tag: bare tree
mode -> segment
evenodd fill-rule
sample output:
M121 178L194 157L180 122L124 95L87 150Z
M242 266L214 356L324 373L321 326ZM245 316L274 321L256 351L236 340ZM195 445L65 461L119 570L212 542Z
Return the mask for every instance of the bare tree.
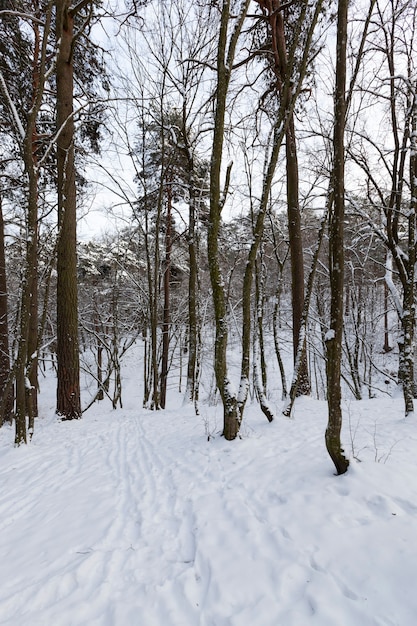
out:
M214 366L216 382L223 404L224 414L223 434L226 439L233 440L239 432L241 421L238 406L238 399L232 389L227 367L227 351L228 337L226 300L223 279L219 259L219 236L221 228L222 212L227 196L231 173L232 163L227 168L224 186L221 180L227 99L232 70L238 42L249 6L248 0L236 5L238 9L236 17L232 17L232 1L223 0L221 4L217 60L215 99L214 127L210 171L210 207L208 237L208 251L210 275L212 289L216 328ZM246 387L242 391L246 399L247 391L247 378Z
M292 68L282 76L278 69L281 63L287 62L285 47L280 39L283 35L280 3L261 2L260 6L265 16L269 16L272 32L272 52L274 56L279 98L277 109L272 116L270 141L267 147L259 206L254 214L252 239L249 246L242 287L242 353L240 379L238 393L233 392L227 368L226 352L228 339L226 302L220 266L218 260L218 240L221 224L221 214L227 196L231 173L231 165L226 169L225 189L221 190L220 177L224 136L225 109L236 47L248 6L242 4L229 38L228 31L231 21L229 4L224 2L221 16L216 79L215 122L213 140L210 183L210 217L208 235L208 252L216 322L215 367L216 380L224 408L224 436L228 439L234 439L239 431L248 394L249 385L252 313L251 300L253 279L275 172L281 147L291 122L294 107L301 90L310 56L311 46L322 4L317 2L312 10L304 3L298 16L295 39L293 43L291 60ZM268 419L272 418L271 408L261 402L261 407ZM242 66L245 60L235 63L236 68ZM264 399L264 394L259 394L259 399Z
M272 55L268 56L270 66L276 78L276 87L282 101L282 107L286 112L287 119L285 129L286 171L287 211L290 257L292 278L291 283L292 296L293 342L294 364L297 359L301 328L304 299L304 259L301 226L301 216L299 196L299 180L297 146L293 105L293 90L294 70L299 67L295 61L295 51L301 48L302 36L308 37L308 3L294 4L287 8L281 5L281 0L269 0L259 2L263 12L268 21L271 40ZM301 351L297 365L297 394L301 395L310 393L310 386L304 336L301 343ZM322 3L315 7L318 16ZM290 52L287 49L289 39Z
M415 242L416 220L412 189L414 184L413 119L416 93L415 67L417 10L413 2L397 3L376 1L373 38L369 41L372 54L370 61L382 69L375 75L366 74L362 79L362 95L367 106L372 105L375 118L379 118L384 125L384 137L368 132L365 126L356 125L352 133L353 139L348 151L349 156L363 171L366 183L365 203L350 195L349 199L352 207L366 221L367 225L378 237L386 248L385 281L401 325L401 333L398 341L399 353L399 366L398 377L403 389L406 415L414 411L415 277Z
M342 424L341 391L341 372L343 329L344 267L344 221L345 199L345 152L344 143L346 108L346 55L348 12L348 0L339 0L338 5L336 54L336 79L334 101L334 161L332 183L334 195L333 209L330 214L329 251L329 268L331 297L330 326L326 335L327 355L327 367L328 407L329 415L325 438L327 450L336 468L337 474L342 474L347 471L349 464L341 447L340 437Z

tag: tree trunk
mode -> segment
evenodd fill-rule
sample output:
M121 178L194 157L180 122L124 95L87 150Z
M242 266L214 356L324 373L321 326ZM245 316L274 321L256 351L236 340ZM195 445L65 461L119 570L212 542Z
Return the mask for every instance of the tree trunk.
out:
M269 21L271 30L274 71L277 78L277 87L280 94L281 107L285 124L286 160L287 213L292 281L291 285L292 295L293 349L294 368L298 364L297 373L299 377L296 389L298 395L309 394L311 390L308 369L305 339L301 355L298 351L304 301L304 266L299 199L299 183L298 164L293 107L294 107L294 97L291 72L292 63L289 67L284 24L284 17L280 0L272 0L266 3L260 3ZM309 48L308 42L303 52L304 57ZM305 76L301 75L299 81L298 89ZM315 9L320 10L320 1ZM307 2L304 7L304 13L307 8ZM313 20L313 27L317 21Z
M162 352L161 373L160 396L160 405L163 410L166 405L167 382L168 374L169 349L170 337L170 320L171 316L170 305L170 283L171 263L172 241L172 178L168 176L167 187L167 201L166 222L165 245L165 258L163 280L164 300L162 334Z
M154 249L152 255L152 249L149 214L150 209L147 198L145 193L145 205L144 209L145 217L145 230L144 234L145 242L145 250L147 273L148 299L149 323L149 336L147 329L145 336L145 359L147 375L144 390L144 394L143 405L154 410L160 409L158 381L159 377L158 368L158 287L159 265L159 241L160 219L160 202L158 202L155 226Z
M274 131L274 143L262 194L261 207L257 220L257 226L265 211L279 152L284 134L286 141L287 188L287 209L291 259L292 283L293 329L294 370L297 375L297 384L292 388L300 394L310 392L310 384L307 363L305 333L299 350L304 302L304 269L299 198L298 164L296 147L294 121L294 106L301 89L305 74L313 35L321 9L321 2L317 2L311 21L308 26L306 39L302 51L297 83L293 85L292 66L294 62L294 55L289 63L287 52L283 12L280 0L273 0L263 2L257 1L270 24L272 52L272 68L276 77L276 86L280 99L280 107ZM308 6L306 2L298 19L298 25L294 33L293 53L296 54L299 37L306 15ZM256 231L249 258L250 259L259 232Z
M298 164L293 113L291 115L286 132L286 169L287 191L287 211L291 269L292 316L293 330L293 349L294 367L296 363L302 322L304 300L304 260L301 227L301 218L299 202L299 185ZM298 378L297 395L310 395L311 389L307 362L306 339L304 335L302 355L297 374Z
M3 214L0 196L0 393L2 410L0 412L0 427L5 421L12 422L14 401L13 392L13 385L10 379L11 375L9 341L8 320L8 298L6 268L5 253L5 239Z
M267 399L267 375L263 329L264 321L263 317L264 309L264 283L262 273L262 263L256 263L255 284L256 284L255 291L256 295L255 300L256 305L253 344L253 359L254 381L256 392L261 410L270 423L274 418L274 413Z
M302 366L303 356L305 352L305 343L306 330L309 317L310 306L314 283L321 247L325 233L325 229L327 222L327 216L331 208L333 200L333 195L330 190L327 199L327 209L322 219L318 235L316 248L314 252L307 284L306 295L304 299L301 326L299 340L295 362L293 375L289 397L289 401L283 411L283 414L290 418L295 400L297 396L297 389L300 379L299 370Z
M249 374L249 368L251 333L251 296L253 276L260 243L263 235L265 216L267 212L272 184L282 143L293 118L293 109L298 92L293 94L290 78L287 74L286 67L287 60L286 55L284 25L282 16L280 0L275 0L266 6L262 2L262 10L268 18L270 24L274 64L273 68L277 77L278 89L281 101L279 111L276 116L273 131L273 140L270 155L263 182L261 199L259 208L253 228L253 237L248 256L244 277L242 295L242 355L240 388L238 397L240 414L242 415L247 397ZM298 90L300 89L304 77L307 54L309 42L303 52L303 62L300 68ZM260 406L270 422L273 414L263 401ZM296 192L298 205L298 183ZM260 396L264 401L264 394ZM296 172L298 178L298 168ZM294 187L290 188L294 191Z
M227 375L226 352L228 337L224 288L219 261L218 239L220 234L222 205L221 194L221 181L220 177L223 151L224 123L226 108L226 98L229 80L229 74L225 64L227 29L229 14L229 2L223 1L220 29L217 68L216 107L215 111L214 130L210 170L210 214L208 230L208 254L210 277L212 289L215 320L215 340L214 369L216 382L223 404L223 415L224 419L223 434L228 439L233 439L237 434L239 426L233 413L231 405L233 399L226 392L228 383Z
M31 219L31 227L33 230L34 246L30 280L30 311L28 345L28 377L29 385L27 391L27 400L29 419L29 432L33 435L34 425L34 420L38 413L38 300L38 202L39 200L38 189L39 182L38 177L38 157L37 152L39 139L35 121L34 121L32 132L32 166L36 172L35 176L34 187L36 182L35 198L34 196L33 209L34 213ZM41 44L38 24L34 24L34 57L32 73L33 105L36 100L40 85L39 64L40 48ZM41 13L38 9L37 14Z
M76 240L76 188L74 154L73 85L73 69L74 17L72 13L70 0L56 0L58 53L56 63L57 93L57 128L58 132L57 147L58 203L57 289L57 361L58 365L57 388L57 414L66 420L77 419L81 417L79 366L78 311Z
M416 224L417 202L417 84L413 93L411 122L410 149L410 182L411 192L410 209L408 215L407 280L404 286L404 299L402 320L403 352L403 377L402 381L405 405L405 416L414 412L414 346L415 324L415 275L416 253Z
M100 320L99 308L96 301L94 303L94 315L93 320L94 328L94 332L96 340L97 360L97 387L96 400L100 401L104 399L103 379L103 353L102 328L102 324Z
M214 130L210 170L210 209L208 233L208 253L210 277L212 289L216 331L215 342L214 368L217 386L222 400L224 423L223 434L226 439L231 440L235 439L240 429L241 417L238 408L236 395L232 390L228 374L226 353L228 341L228 336L226 302L223 279L220 268L218 243L220 234L222 209L226 200L231 170L231 164L227 170L225 187L221 193L221 175L227 95L236 46L243 24L249 4L249 0L245 0L241 7L241 12L237 19L229 43L228 39L228 28L230 20L230 0L223 0L220 22L218 50L217 57L217 83L216 88Z
M391 351L392 347L390 346L389 335L389 330L388 307L389 303L388 294L388 288L385 280L383 285L384 293L384 337L383 352L387 353Z
M196 199L193 169L193 162L191 157L186 161L188 162L189 174L188 188L189 194L189 214L188 247L189 258L188 309L188 352L187 381L186 398L192 402L196 402L198 394L197 364L199 326L198 301L198 239L196 209ZM187 156L191 153L188 149Z
M242 293L242 355L239 397L239 407L242 416L249 387L251 333L252 283L261 240L263 235L265 217L267 213L271 187L284 135L283 128L284 119L279 115L275 121L273 132L273 140L270 157L264 178L260 205L253 228L252 241L249 251L244 275ZM264 395L257 395L261 401L261 408L270 422L272 414L269 408L265 411Z
M15 366L16 378L16 425L15 444L19 445L27 442L27 428L26 419L28 416L33 426L33 414L31 404L31 395L28 391L27 369L29 357L28 345L30 329L31 297L31 290L34 278L32 273L36 267L37 247L36 227L37 213L37 187L38 181L32 161L32 144L31 135L25 139L25 161L29 180L28 191L27 230L26 256L22 287L20 310L20 322L18 348Z
M16 387L16 396L15 417L16 425L15 444L19 445L27 442L27 429L26 418L29 417L31 431L33 431L33 402L36 392L32 393L31 387L31 365L37 366L37 344L38 340L37 319L37 295L37 230L38 208L38 186L37 137L36 122L43 98L46 77L47 41L50 31L52 8L50 4L43 13L44 22L42 42L37 24L34 20L34 43L32 77L32 106L25 117L26 123L25 130L14 106L10 106L20 137L27 184L26 243L26 251L23 270L20 307L19 332L17 352L14 368ZM35 13L40 13L39 5L34 4ZM31 320L32 314L35 319Z
M334 158L333 179L334 197L333 210L330 214L329 259L330 288L331 292L330 315L330 328L326 335L327 357L327 372L328 406L329 415L325 438L327 450L336 468L337 475L347 472L349 462L345 457L341 447L340 436L342 424L341 393L341 372L343 325L344 256L344 165L345 161L344 146L345 117L346 109L345 93L346 81L346 56L348 0L339 0L338 5L336 67L334 146Z
M119 296L117 284L113 285L112 302L112 336L110 349L111 351L111 358L112 368L114 372L114 389L112 401L113 409L116 409L118 404L122 409L122 384L119 351L119 322L118 318L119 302Z

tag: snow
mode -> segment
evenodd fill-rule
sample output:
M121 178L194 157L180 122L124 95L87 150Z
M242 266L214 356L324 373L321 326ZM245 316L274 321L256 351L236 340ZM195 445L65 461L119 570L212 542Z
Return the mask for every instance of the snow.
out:
M335 337L335 330L333 329L328 329L325 335L325 341L327 342L333 340Z
M103 403L94 405L79 422L58 422L53 414L54 385L46 378L41 396L41 411L31 444L14 449L12 427L0 428L0 624L11 626L250 626L414 626L416 622L417 534L417 427L412 418L404 419L402 400L389 398L345 403L343 441L351 462L348 473L337 478L324 446L327 404L307 398L297 399L292 421L280 416L270 425L255 404L248 405L240 439L229 443L220 436L221 408L201 404L201 416L196 418L191 407L182 407L182 397L171 391L172 409L155 413L141 409L141 395L134 377L125 369L123 410L114 411ZM137 375L138 364L130 361L130 371Z

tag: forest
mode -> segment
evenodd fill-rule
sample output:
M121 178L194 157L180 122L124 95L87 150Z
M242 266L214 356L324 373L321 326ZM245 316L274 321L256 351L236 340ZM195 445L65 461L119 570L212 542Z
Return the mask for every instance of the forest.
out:
M111 2L92 0L2 0L0 7L0 244L0 425L14 423L16 446L28 443L37 427L39 389L46 371L53 371L56 384L56 415L63 421L79 420L96 403L110 404L117 411L124 403L122 365L129 351L141 346L143 370L140 384L143 408L154 412L167 409L177 393L200 414L202 404L222 407L222 435L228 442L239 437L248 400L255 402L270 423L279 415L290 417L298 397L308 396L328 402L328 422L323 437L337 474L344 474L350 465L341 444L342 400L393 396L400 388L404 415L413 414L414 397L417 170L417 9L414 0L194 0Z

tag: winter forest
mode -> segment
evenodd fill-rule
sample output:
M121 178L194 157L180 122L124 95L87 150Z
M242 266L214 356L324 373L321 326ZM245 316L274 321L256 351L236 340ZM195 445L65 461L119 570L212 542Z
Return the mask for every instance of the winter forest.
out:
M413 484L417 446L413 404L417 393L416 351L417 71L417 7L414 0L74 0L0 0L0 386L0 527L4 527L0 550L11 569L1 569L0 625L214 626L415 626L417 603L411 587L416 571L417 487ZM40 550L21 538L34 531Z

